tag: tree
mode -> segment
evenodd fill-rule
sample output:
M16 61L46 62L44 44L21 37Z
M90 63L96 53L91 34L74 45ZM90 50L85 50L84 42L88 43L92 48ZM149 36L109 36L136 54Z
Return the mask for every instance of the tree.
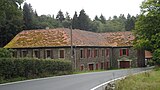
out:
M63 27L66 28L70 28L71 24L71 20L70 16L68 12L66 12L65 17L65 19L62 23Z
M91 24L91 25L90 29L91 27L91 31L96 32L103 32L104 30L104 24L98 20L94 20Z
M127 15L127 19L125 23L125 30L127 31L131 31L133 28L134 30L136 18L134 16L130 17L132 16L129 14Z
M101 14L100 19L100 20L104 25L106 22L106 21L105 17Z
M60 10L59 11L56 17L57 20L60 21L61 24L63 20L65 20L63 12Z
M78 18L77 13L76 11L73 17L72 24L72 28L74 29L78 29L79 25L78 27Z
M97 15L96 15L94 19L94 21L97 20L95 21L100 21L100 20Z
M33 23L33 10L31 4L24 3L23 10L23 15L24 25L24 29L28 30L34 28L32 27Z
M136 23L134 32L136 37L134 44L135 47L138 48L142 48L146 50L148 50L152 52L153 52L154 56L153 54L153 59L156 58L156 60L155 60L157 64L160 64L160 58L158 61L157 58L157 54L160 50L160 23L159 25L160 21L160 1L158 0L146 0L148 1L144 1L141 6L141 14L138 18L137 22ZM160 54L158 54L159 56Z
M0 47L2 47L8 43L14 36L22 30L23 23L22 19L23 20L22 14L21 5L23 2L23 0L1 0L0 3Z
M84 30L89 30L90 28L89 29L90 25L90 21L91 21L89 17L85 12L83 8L80 12L78 19L79 27L79 29Z

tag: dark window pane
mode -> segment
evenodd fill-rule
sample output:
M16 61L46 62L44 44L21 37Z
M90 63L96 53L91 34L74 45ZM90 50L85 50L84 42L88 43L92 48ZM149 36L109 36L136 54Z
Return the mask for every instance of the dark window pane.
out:
M64 58L64 50L60 50L60 58Z

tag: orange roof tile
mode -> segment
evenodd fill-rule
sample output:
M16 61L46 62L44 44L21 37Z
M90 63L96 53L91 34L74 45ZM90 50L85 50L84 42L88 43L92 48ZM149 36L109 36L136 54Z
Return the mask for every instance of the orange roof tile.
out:
M6 48L19 48L36 47L46 47L63 46L70 46L71 42L71 38L70 29L62 28L56 28L58 29L40 30L26 30L21 32L14 37L5 47ZM75 29L74 29L72 33L73 41L73 45L78 46L132 46L132 42L134 39L134 37L132 33L128 31L126 32L117 32L101 33L97 33L86 31Z

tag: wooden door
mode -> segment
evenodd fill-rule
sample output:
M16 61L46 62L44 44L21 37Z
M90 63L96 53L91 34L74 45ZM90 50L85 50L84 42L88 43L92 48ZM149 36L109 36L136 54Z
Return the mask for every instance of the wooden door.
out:
M120 68L130 68L130 62L128 61L120 61Z

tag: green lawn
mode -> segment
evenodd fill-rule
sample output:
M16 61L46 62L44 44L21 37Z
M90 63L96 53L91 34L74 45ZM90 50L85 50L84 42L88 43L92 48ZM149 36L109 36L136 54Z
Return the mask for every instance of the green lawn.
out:
M116 84L116 90L160 90L160 70L154 70L140 74L135 75L131 75L125 79L117 81Z

